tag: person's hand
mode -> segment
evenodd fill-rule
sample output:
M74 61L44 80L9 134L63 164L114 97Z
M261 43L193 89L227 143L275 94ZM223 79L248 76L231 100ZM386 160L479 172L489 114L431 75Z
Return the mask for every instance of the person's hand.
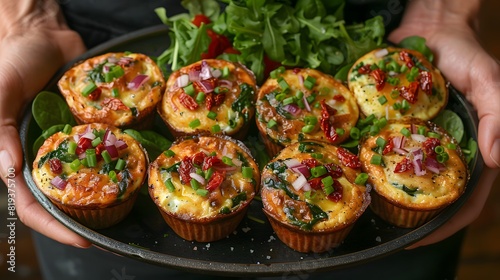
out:
M486 166L476 187L470 198L454 217L443 226L422 240L411 246L410 248L431 244L442 240L468 225L478 217L483 207L493 183L499 172L500 160L500 64L484 50L478 41L473 28L476 24L475 19L479 6L478 1L455 1L438 1L416 0L410 2L400 27L390 34L389 39L393 42L399 42L406 37L416 35L426 38L427 44L435 54L435 63L452 85L464 94L477 111L479 119L478 144Z
M49 5L45 0L43 12L35 11L40 5L32 5L33 12L28 9L14 9L15 4L3 7L0 12L2 19L0 23L0 155L0 174L7 186L7 177L13 170L16 176L12 182L15 194L15 205L19 219L29 227L59 242L79 247L88 247L91 243L65 227L52 217L35 199L27 187L22 175L23 154L18 131L18 121L23 113L26 105L43 87L57 70L61 66L83 52L85 48L78 34L68 29L57 18L57 4ZM6 22L10 17L18 23L6 26ZM21 16L24 20L19 20L16 16ZM33 19L33 14L38 17Z

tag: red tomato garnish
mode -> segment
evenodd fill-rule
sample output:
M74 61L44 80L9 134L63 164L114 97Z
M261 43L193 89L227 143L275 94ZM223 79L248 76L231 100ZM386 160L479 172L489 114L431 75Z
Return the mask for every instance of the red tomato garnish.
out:
M235 48L231 46L231 47L226 48L223 52L223 53L232 54L241 54L241 52Z
M353 154L344 148L340 147L338 148L337 149L337 155L343 165L352 168L357 168L361 167L361 163L358 156Z
M416 82L412 82L407 86L402 86L399 90L401 96L405 99L412 104L416 103L418 98L418 91L419 83L415 81Z
M319 178L314 178L308 181L308 182L311 187L312 188L316 190L318 190L322 188L322 183L321 181L323 177L317 177Z
M306 159L302 160L301 164L303 164L310 168L314 168L315 167L319 164L317 160L312 158L308 158L310 159Z
M400 60L406 63L407 67L411 69L414 65L414 63L409 53L405 51L401 51L399 55Z
M217 156L210 156L206 157L203 163L202 170L205 171L212 167L213 166L217 166L222 164L226 165L222 162L221 158L220 160Z
M429 72L425 71L421 71L419 74L418 78L420 86L421 89L428 95L432 95L432 76Z
M207 29L207 33L211 40L210 44L209 44L207 52L203 53L202 52L201 58L204 59L208 59L215 58L221 54L227 49L231 47L232 47L232 45L230 41L226 36L219 34L214 31L210 29Z
M328 163L330 164L325 164L325 168L326 168L329 174L332 178L339 178L342 176L343 172L340 166L334 163Z
M87 138L81 137L78 142L77 145L76 154L79 155L86 151L88 149L92 147L92 140L91 140Z
M196 110L198 107L199 106L195 99L189 95L184 92L182 92L179 97L179 100L181 104L185 107L190 110Z
M369 74L371 71L371 65L369 64L365 65L364 65L358 68L358 73L361 74Z
M87 96L90 100L94 101L98 99L101 95L102 91L100 87L98 87Z
M221 185L225 178L225 171L215 171L212 176L209 180L207 184L206 188L208 191L212 191L219 187Z
M205 105L207 110L210 111L214 104L214 98L212 93L207 93L205 96Z
M97 160L98 160L102 159L102 155L101 155L104 150L105 150L105 146L104 143L101 143L99 144L95 147Z
M346 100L344 96L340 94L333 96L333 99L338 102L345 102L345 100Z
M206 16L203 14L198 14L193 18L192 23L198 27L199 27L203 24L209 24L211 22L210 18Z
M376 87L377 91L379 91L383 89L385 85L386 74L383 70L379 69L378 69L371 71L370 76L371 76L375 79L376 83Z
M206 154L203 152L199 152L191 156L192 162L192 163L201 167L204 162L204 158L205 160Z
M402 173L404 172L413 170L413 165L409 159L408 158L404 158L401 162L397 163L396 166L394 170L395 173Z
M116 98L106 98L101 102L101 106L103 107L107 107L111 110L115 111L120 110L129 110L129 108L120 100Z
M212 97L214 97L214 106L219 106L224 103L225 97L226 97L225 93L218 93L220 94L216 94Z
M336 180L334 180L334 185L333 183L334 191L327 196L329 200L336 202L338 202L342 199L343 189L342 185Z
M385 155L391 152L392 152L393 148L394 148L394 144L392 140L394 138L390 137L387 142L383 150L382 154Z
M321 103L322 112L321 113L320 127L323 131L327 139L331 141L332 142L336 141L338 135L330 119L336 112L336 110L328 105L326 104L325 100L322 100Z
M61 161L57 158L53 158L49 160L49 163L51 171L55 174L61 174L62 172L62 165Z
M186 156L187 157L184 157L179 166L177 171L178 171L181 181L184 184L189 184L191 180L190 174L193 167L192 161L191 158Z
M426 155L433 158L437 155L435 151L435 148L441 144L439 139L431 137L430 137L426 139L422 145L424 151Z

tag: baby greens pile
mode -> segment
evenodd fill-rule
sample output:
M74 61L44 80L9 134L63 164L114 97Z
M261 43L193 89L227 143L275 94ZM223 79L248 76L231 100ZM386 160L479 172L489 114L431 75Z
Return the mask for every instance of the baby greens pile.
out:
M342 15L345 1L309 0L227 0L223 1L209 0L183 0L182 5L190 12L167 18L164 7L155 10L164 23L170 27L170 46L158 59L159 65L170 65L172 72L201 59L201 54L207 50L211 41L207 33L208 28L228 38L238 53L222 53L221 58L242 63L251 69L256 75L258 82L262 82L265 77L265 60L269 59L285 66L314 68L335 76L341 69L348 69L357 58L382 44L385 31L382 18L378 16L359 24L347 25ZM198 27L191 22L197 14L203 14L211 19L211 23Z

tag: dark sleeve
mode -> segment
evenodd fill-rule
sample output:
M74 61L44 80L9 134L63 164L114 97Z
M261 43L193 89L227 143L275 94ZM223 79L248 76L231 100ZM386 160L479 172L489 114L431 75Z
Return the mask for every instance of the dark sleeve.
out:
M70 28L78 32L82 37L87 47L90 48L118 36L143 28L156 25L161 24L160 20L153 10L158 7L165 7L168 15L174 15L185 11L180 4L180 0L145 0L141 1L135 0L70 0L68 1L58 1L67 22Z

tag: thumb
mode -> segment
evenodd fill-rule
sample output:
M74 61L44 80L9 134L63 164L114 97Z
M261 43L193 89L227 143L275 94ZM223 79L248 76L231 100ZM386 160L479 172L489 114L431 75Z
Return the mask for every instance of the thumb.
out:
M0 159L0 174L8 187L13 190L14 198L14 203L19 219L27 226L35 230L48 237L65 244L82 248L91 246L90 242L67 228L60 223L39 204L28 188L22 175L20 176L22 168L22 150L19 135L14 122L0 124Z

